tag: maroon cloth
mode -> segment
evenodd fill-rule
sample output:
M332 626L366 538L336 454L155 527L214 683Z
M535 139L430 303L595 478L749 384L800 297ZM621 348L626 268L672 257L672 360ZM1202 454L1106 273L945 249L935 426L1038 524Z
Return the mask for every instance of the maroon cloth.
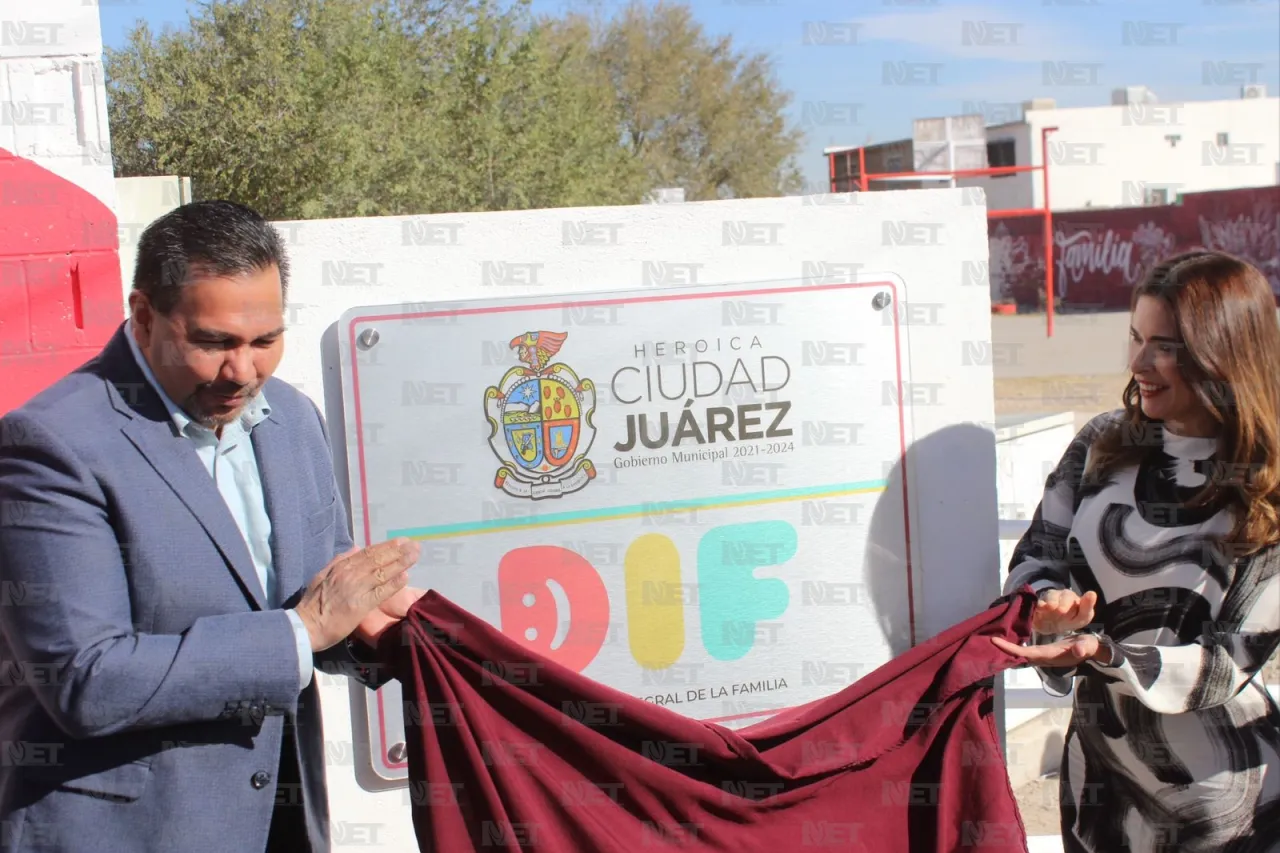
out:
M785 853L792 851L1027 851L1025 831L1011 789L993 718L993 676L1020 663L990 643L989 636L1026 641L1034 596L1026 589L907 652L834 695L737 731L683 717L671 710L631 697L539 656L433 591L420 600L404 621L384 635L378 653L402 682L413 822L421 851L521 851L525 853L634 853L638 851Z

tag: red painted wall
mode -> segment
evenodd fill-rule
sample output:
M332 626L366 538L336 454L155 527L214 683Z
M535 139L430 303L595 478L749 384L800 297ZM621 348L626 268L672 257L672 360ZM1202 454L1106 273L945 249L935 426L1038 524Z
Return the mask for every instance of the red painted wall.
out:
M1179 205L1070 212L1054 215L1054 260L1055 290L1064 305L1085 308L1129 310L1131 289L1150 266L1171 254L1197 248L1219 249L1254 263L1269 279L1280 303L1280 186L1187 194ZM990 271L993 287L1003 285L1005 293L1021 305L1038 306L1043 285L1043 223L1039 216L989 221Z
M13 409L96 354L124 317L116 215L91 193L28 160L0 148L0 415Z

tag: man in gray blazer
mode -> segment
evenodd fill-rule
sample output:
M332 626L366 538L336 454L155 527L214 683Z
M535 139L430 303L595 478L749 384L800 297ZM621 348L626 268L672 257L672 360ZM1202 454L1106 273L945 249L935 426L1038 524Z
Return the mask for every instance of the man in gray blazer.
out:
M163 853L325 852L330 844L321 718L314 668L347 675L374 689L387 680L371 661L374 643L424 592L407 586L407 571L419 558L416 543L400 540L354 550L322 419L311 400L272 375L282 355L289 265L280 235L252 210L225 202L199 202L179 208L151 224L141 237L128 318L98 356L0 420L0 790L0 851Z

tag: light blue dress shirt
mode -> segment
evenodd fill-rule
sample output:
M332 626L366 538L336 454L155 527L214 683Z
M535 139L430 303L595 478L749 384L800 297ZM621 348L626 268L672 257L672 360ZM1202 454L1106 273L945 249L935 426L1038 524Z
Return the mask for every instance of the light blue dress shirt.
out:
M147 380L160 396L180 434L191 441L202 463L214 481L244 538L268 602L276 601L278 592L271 548L271 522L267 511L259 467L251 438L252 429L270 413L269 404L262 393L247 404L239 419L223 427L220 437L212 430L194 421L171 400L160 385L136 344L133 325L129 318L125 335L134 357ZM286 613L293 626L299 661L300 690L309 685L314 667L309 634L297 613L290 608Z

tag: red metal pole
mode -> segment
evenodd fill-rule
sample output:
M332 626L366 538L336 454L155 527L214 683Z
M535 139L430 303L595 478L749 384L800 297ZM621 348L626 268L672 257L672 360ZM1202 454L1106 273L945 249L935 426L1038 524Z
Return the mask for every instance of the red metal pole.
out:
M909 177L933 177L946 175L957 178L979 176L997 176L1029 172L1040 171L1040 166L1010 166L1008 167L991 167L976 169L966 169L932 172L909 171L889 173L875 173L866 177L873 180L888 178Z
M1057 130L1057 127L1044 127L1042 131L1042 162L1041 166L1043 183L1045 272L1047 307L1047 337L1052 337L1054 330L1055 303L1053 260L1053 230L1050 200L1049 173L1049 160L1047 143L1049 134Z
M1034 207L1032 208L1027 208L996 210L988 211L988 218L992 219L1011 218L1029 216L1041 217L1045 211L1040 207Z
M1042 128L1041 165L993 167L935 172L903 172L867 174L864 149L858 147L859 170L857 184L864 191L870 181L888 178L948 175L952 178L983 175L994 176L1041 171L1044 200L1043 206L995 211L988 211L988 218L1006 218L1035 215L1044 216L1044 259L1046 274L1045 286L1047 302L1047 337L1053 337L1055 313L1055 296L1053 254L1054 249L1052 211L1050 202L1049 177L1048 134L1058 131L1057 127Z
M836 153L834 152L829 155L829 192L833 193L837 192L836 186L836 166L835 161Z

